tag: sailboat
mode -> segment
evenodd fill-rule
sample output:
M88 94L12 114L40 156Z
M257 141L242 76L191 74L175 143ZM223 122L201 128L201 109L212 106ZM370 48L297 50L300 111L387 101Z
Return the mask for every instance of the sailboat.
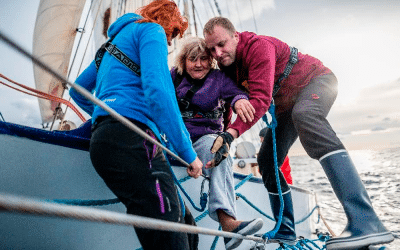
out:
M21 198L22 204L25 197L43 203L71 205L78 207L96 206L96 211L109 211L125 214L125 208L114 196L94 170L89 157L90 121L78 126L67 121L66 109L62 107L59 101L39 99L39 104L44 129L39 129L0 121L0 157L1 161L0 174L0 193L14 195ZM112 0L92 1L70 0L67 4L57 1L41 0L38 11L34 34L33 55L59 72L72 82L93 58L96 50L107 38L105 32L110 24L124 13L132 12L151 1L147 0ZM140 249L141 246L131 226L125 226L83 221L78 219L68 219L68 216L50 218L41 216L23 215L11 211L0 213L0 243L3 249ZM253 175L242 171L234 173L236 187L238 220L249 220L259 217L263 218L264 225L260 232L265 233L273 229L275 225L269 204L268 195L262 181L253 171ZM194 179L188 178L185 168L173 165L173 171L181 187L181 194L197 222L197 227L218 230L219 224L207 216L207 211L193 208L199 206L202 195L208 191L207 181L203 178ZM317 220L317 203L313 192L292 186L297 235L309 239L318 238L315 234ZM64 97L67 87L66 83L55 77L39 66L35 65L34 70L36 89L40 91L60 98ZM248 145L258 143L258 132L264 125L261 120L253 129L236 141L232 148L233 157L238 148L253 152L254 148ZM200 234L199 249L225 249L223 239L212 235ZM277 249L279 244L261 244L255 241L244 240L238 249ZM236 162L243 159L247 163L255 163L254 153L247 153L245 159L234 158ZM175 43L170 49L169 55L172 60L179 45ZM183 4L185 12L189 16L189 3L185 0Z

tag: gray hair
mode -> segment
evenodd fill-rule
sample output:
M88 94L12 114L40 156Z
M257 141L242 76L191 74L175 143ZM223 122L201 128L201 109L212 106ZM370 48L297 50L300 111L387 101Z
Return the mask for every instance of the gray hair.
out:
M211 54L211 52L206 46L205 40L203 38L195 37L188 37L183 41L182 46L175 60L175 64L174 66L179 74L183 74L183 71L186 70L186 59L190 57L194 57L196 60L203 52L207 52L206 53L209 58L209 62L212 69L216 67L216 62L213 58Z

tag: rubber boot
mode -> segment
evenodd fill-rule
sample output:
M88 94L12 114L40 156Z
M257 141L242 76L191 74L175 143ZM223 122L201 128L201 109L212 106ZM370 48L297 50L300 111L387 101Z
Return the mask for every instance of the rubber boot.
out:
M294 218L292 198L290 189L286 193L282 194L284 203L284 207L282 217L282 221L279 229L273 238L268 240L271 242L284 243L290 245L296 245L296 238ZM280 203L279 194L269 193L269 197L272 211L274 216L275 221L278 222L279 216L280 207Z
M388 243L394 240L392 233L387 230L382 223L375 212L366 190L350 157L346 150L339 150L327 154L319 160L327 176L336 195L343 207L348 221L347 225L341 235L330 239L326 243L327 250L350 249L356 249L378 244Z

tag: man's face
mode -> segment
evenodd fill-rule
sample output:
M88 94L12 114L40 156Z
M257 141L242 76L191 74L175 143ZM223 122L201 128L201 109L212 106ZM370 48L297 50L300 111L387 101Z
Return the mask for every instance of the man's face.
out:
M237 33L231 34L225 29L218 25L214 27L212 34L205 34L205 41L208 47L211 51L212 55L217 61L217 62L223 66L229 66L235 61L236 51L239 40L239 36Z

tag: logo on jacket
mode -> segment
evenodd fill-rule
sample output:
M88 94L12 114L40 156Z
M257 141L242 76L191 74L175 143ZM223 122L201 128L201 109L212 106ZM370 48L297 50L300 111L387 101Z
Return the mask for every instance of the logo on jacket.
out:
M249 85L247 80L243 81L241 84L245 89L249 94Z
M108 102L112 102L116 101L116 98L112 98L114 99L105 99L104 102L107 103Z

